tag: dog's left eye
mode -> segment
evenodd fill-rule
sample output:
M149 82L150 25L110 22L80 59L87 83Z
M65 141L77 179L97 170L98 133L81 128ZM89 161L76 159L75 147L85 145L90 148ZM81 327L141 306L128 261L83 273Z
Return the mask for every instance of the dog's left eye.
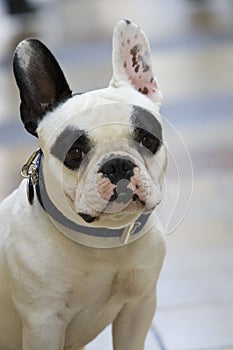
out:
M158 138L147 131L143 129L139 128L138 127L135 131L135 135L134 139L139 143L141 147L144 147L150 151L154 154L155 154L161 144L161 142Z
M148 136L144 136L141 142L141 145L149 149L153 146L155 141L155 137L154 137L150 135L146 135Z

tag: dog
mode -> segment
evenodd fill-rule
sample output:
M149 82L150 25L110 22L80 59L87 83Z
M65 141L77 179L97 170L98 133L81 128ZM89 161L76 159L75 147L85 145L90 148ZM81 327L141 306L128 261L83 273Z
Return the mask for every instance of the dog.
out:
M115 27L113 37L113 76L107 88L79 94L73 94L58 63L46 46L36 39L28 39L21 42L16 49L13 61L13 68L21 99L20 112L22 121L27 131L38 138L39 146L22 169L23 180L17 189L0 204L0 350L81 350L101 332L107 325L112 324L113 350L144 350L144 343L156 309L156 284L166 252L166 245L163 231L155 211L163 196L164 178L167 162L167 153L163 137L162 119L159 112L162 101L162 95L157 81L153 73L149 43L143 31L129 20L120 20Z

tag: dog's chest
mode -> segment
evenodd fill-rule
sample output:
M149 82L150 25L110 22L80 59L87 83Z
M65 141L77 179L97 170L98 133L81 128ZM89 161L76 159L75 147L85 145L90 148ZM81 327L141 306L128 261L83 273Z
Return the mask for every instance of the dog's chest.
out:
M73 242L62 235L47 221L37 220L35 215L37 232L26 231L21 222L17 221L17 228L20 234L15 234L16 230L11 231L14 238L14 243L8 250L7 257L9 268L12 272L14 283L19 286L28 283L32 288L19 296L23 303L29 303L35 299L39 300L41 296L52 298L52 302L59 313L66 314L68 318L75 313L87 308L91 308L96 304L107 305L109 301L113 299L123 303L133 299L141 298L153 286L161 257L154 258L154 252L158 250L158 244L157 239L151 239L150 233L128 246L110 249L98 249L82 246ZM21 270L25 271L23 280L19 278Z
M109 324L113 322L119 312L126 303L136 303L142 299L154 285L154 269L146 270L137 266L131 266L130 261L126 261L120 264L119 268L114 270L114 265L108 266L107 262L103 260L103 264L101 268L96 263L94 268L86 271L84 276L79 280L79 285L75 285L73 290L70 290L65 301L65 306L64 315L71 312L72 316L72 321L69 326L66 335L66 344L69 345L73 342L79 347L90 341L94 337Z
M115 261L111 261L111 256L109 256L109 260L104 259L94 263L95 262L91 259L86 260L84 264L85 269L79 269L76 273L76 277L74 277L75 271L70 273L70 281L72 281L66 293L65 303L68 308L80 309L95 307L96 304L101 304L107 307L109 302L115 301L124 303L136 299L142 298L144 294L151 287L154 280L154 269L143 268L138 264L133 264L129 258L124 260L118 266Z

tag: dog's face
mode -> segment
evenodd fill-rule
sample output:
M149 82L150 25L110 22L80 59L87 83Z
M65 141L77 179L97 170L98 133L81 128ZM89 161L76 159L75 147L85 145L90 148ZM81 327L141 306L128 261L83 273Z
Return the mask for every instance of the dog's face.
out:
M109 227L121 227L136 219L142 212L151 212L159 204L162 194L163 177L166 166L166 152L163 142L163 134L160 114L161 94L152 70L149 44L143 32L135 25L128 21L121 21L116 24L113 39L113 77L108 88L81 94L73 95L56 60L45 46L37 40L30 39L22 42L17 48L14 59L14 70L21 97L21 117L27 130L38 137L43 154L43 170L47 191L53 202L67 217L80 224Z

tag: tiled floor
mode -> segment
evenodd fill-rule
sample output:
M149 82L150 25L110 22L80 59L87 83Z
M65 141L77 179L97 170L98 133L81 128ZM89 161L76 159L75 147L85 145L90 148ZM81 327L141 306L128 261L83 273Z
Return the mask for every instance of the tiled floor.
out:
M167 202L162 218L170 233L167 237L168 252L158 285L158 310L148 337L145 350L233 350L233 144L233 4L231 0L227 1L167 0L159 2L150 1L146 2L128 0L123 3L101 0L93 7L84 1L67 1L58 6L51 0L47 6L54 10L48 13L45 6L38 15L35 30L53 46L74 89L81 91L106 85L111 75L111 47L110 36L113 26L117 19L124 17L130 18L141 25L149 35L152 45L155 70L165 97L164 107L162 111L165 117L165 131L171 159L167 179ZM24 132L18 118L18 97L11 73L11 67L6 50L0 54L0 145L0 200L20 182L19 169L35 146L35 140ZM108 350L112 348L109 327L87 347L87 350ZM63 25L56 38L54 29L49 27L49 23L55 23L64 15ZM168 223L169 211L173 209L178 195L178 200L172 220ZM192 199L186 214L185 214L191 193ZM203 13L196 3L204 5ZM82 30L75 38L75 32L78 28ZM192 167L194 177L192 181Z

